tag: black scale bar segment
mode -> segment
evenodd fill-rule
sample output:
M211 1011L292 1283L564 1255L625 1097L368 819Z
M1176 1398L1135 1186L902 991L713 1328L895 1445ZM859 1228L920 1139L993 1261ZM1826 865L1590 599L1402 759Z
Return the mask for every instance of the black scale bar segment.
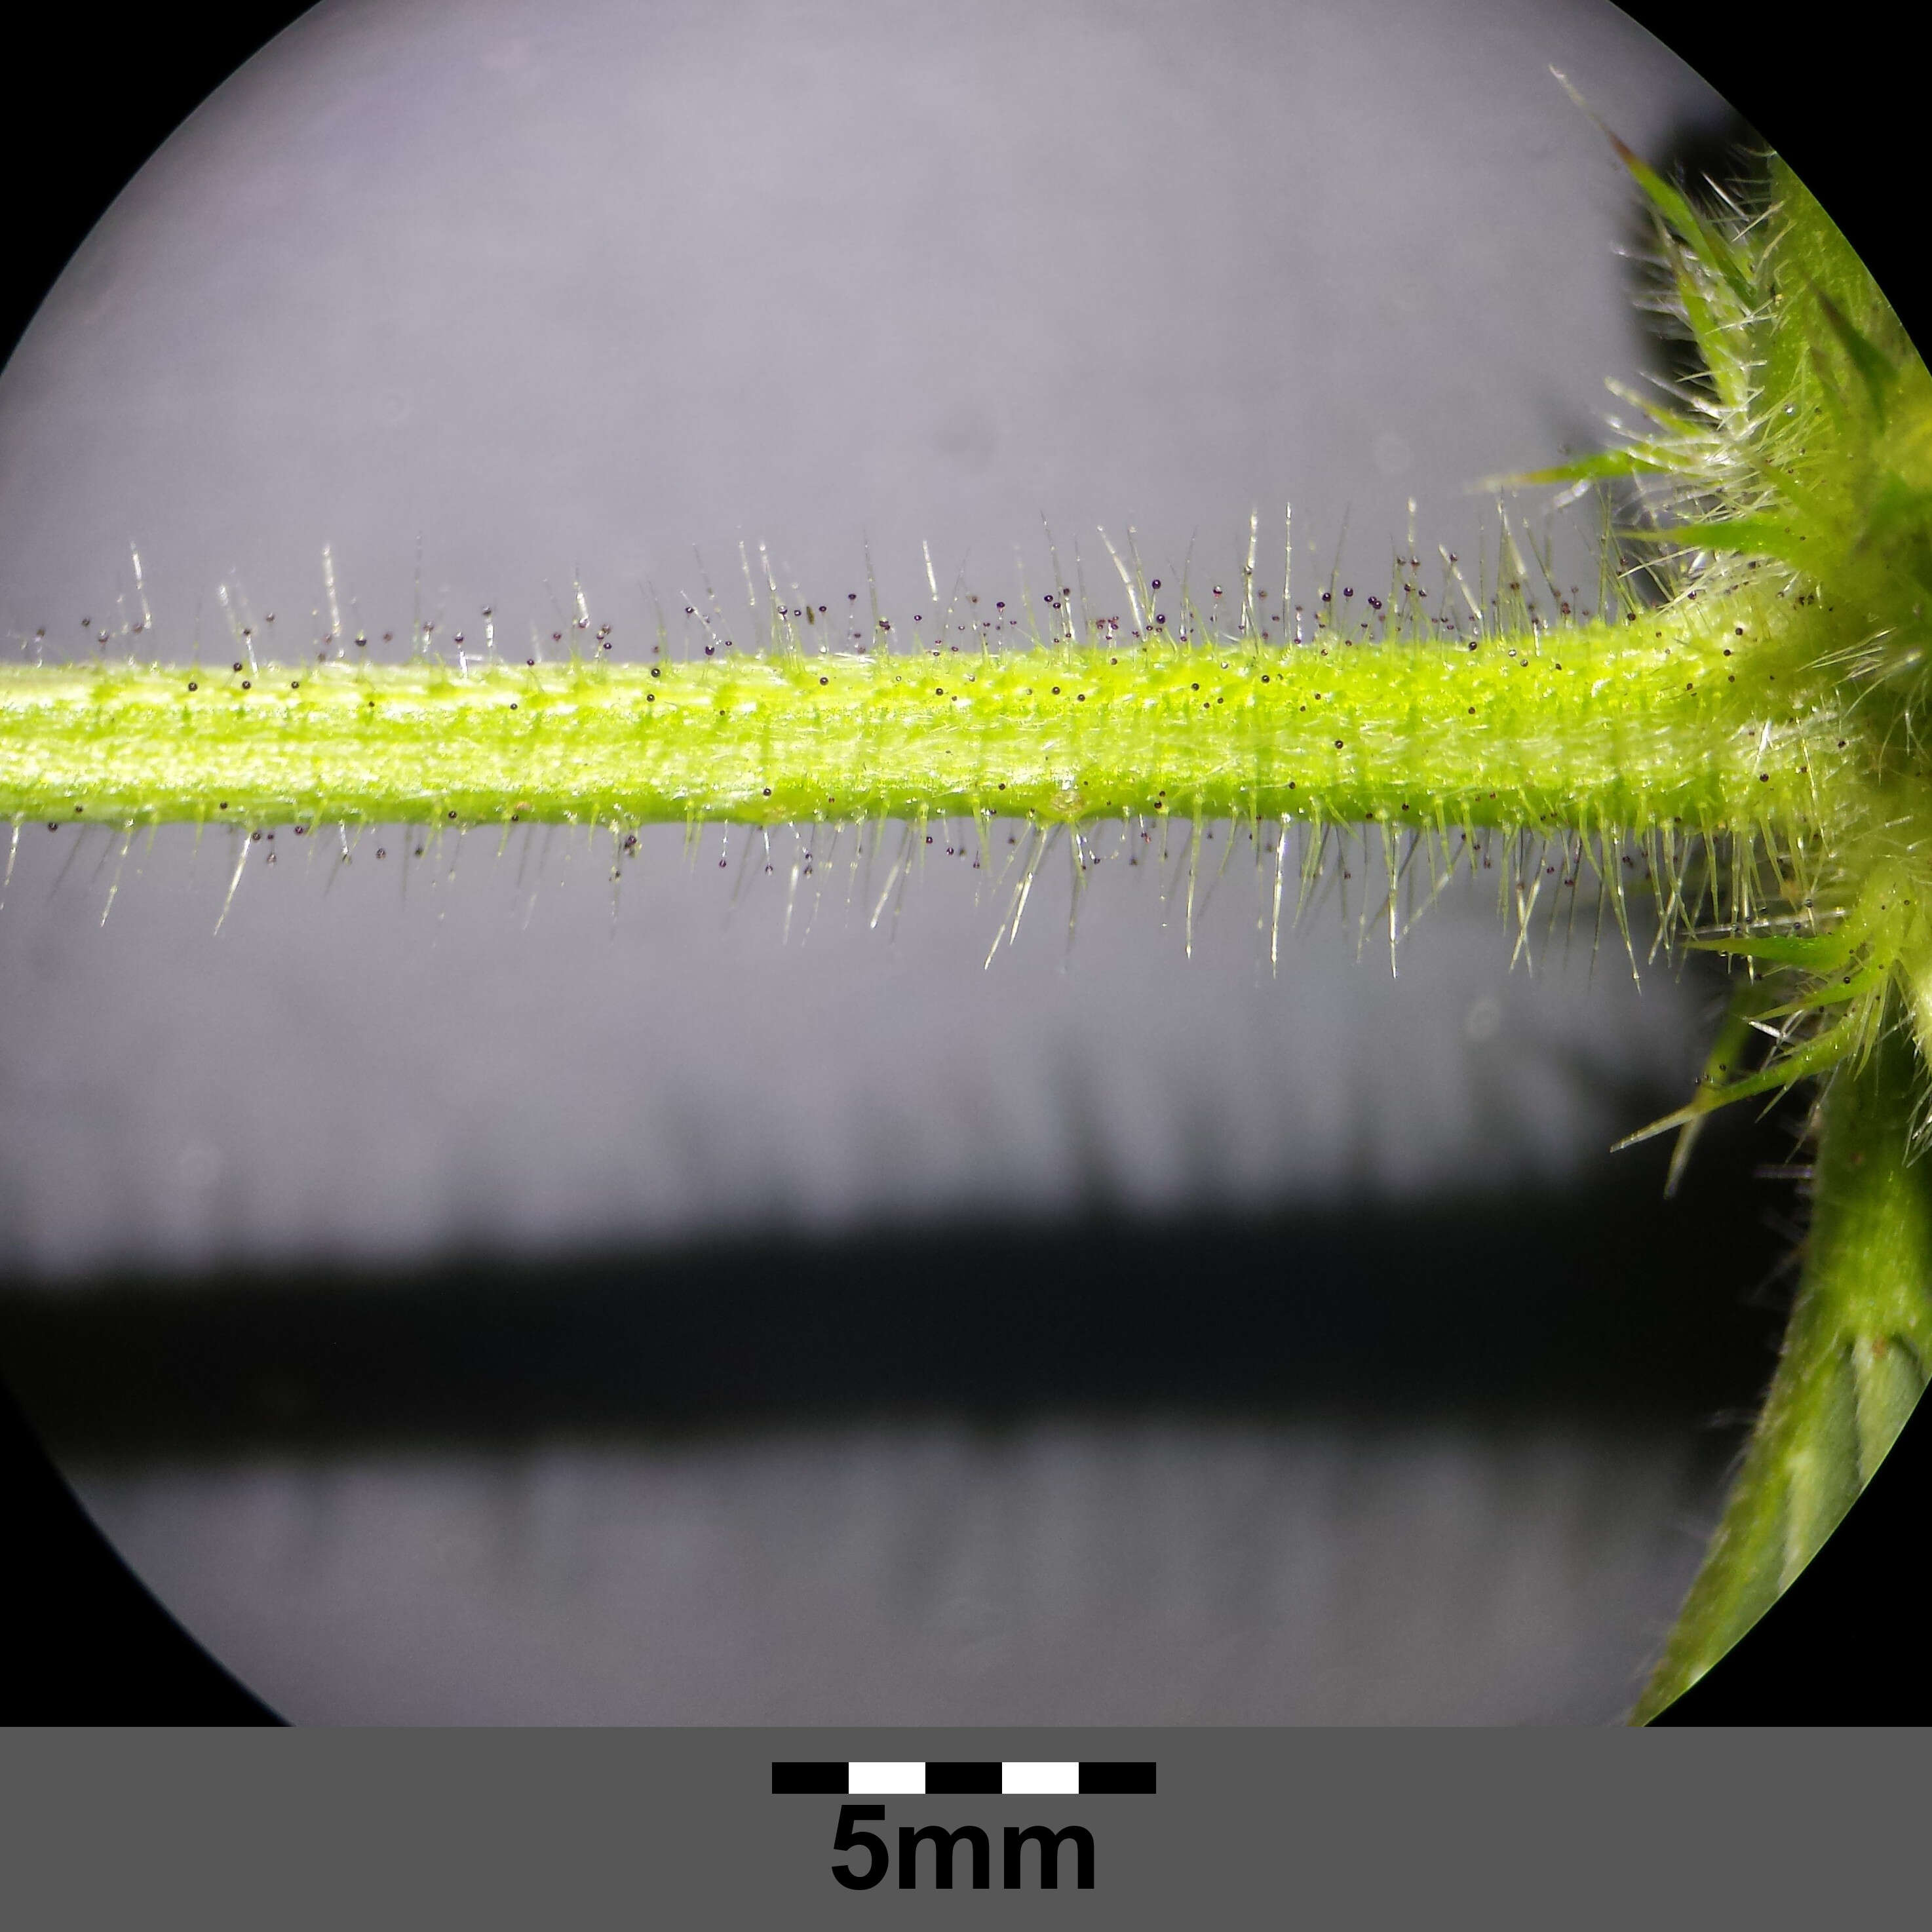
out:
M1156 1763L1152 1761L1082 1761L1079 1768L1079 1791L1082 1796L1113 1795L1154 1795L1156 1792Z
M929 1761L926 1762L925 1789L926 1796L1000 1796L1002 1790L1002 1767L1000 1762Z
M848 1768L847 1762L774 1761L772 1766L772 1789L774 1795L848 1795Z

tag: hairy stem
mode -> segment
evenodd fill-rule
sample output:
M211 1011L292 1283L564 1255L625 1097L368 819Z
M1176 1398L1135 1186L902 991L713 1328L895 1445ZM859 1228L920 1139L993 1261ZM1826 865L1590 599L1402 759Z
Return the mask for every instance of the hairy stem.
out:
M1348 640L1325 628L1301 645L1224 638L1053 644L1005 656L971 652L810 655L797 648L693 662L364 665L22 667L0 670L0 818L132 826L165 822L793 820L998 814L1058 823L1130 813L1594 831L1681 826L1688 832L1828 830L1870 756L1826 685L1764 637L1773 614L1742 597L1718 608L1442 641Z
M1772 1383L1717 1532L1661 1659L1632 1715L1636 1723L1653 1718L1710 1669L1805 1568L1870 1478L1911 1413L1932 1366L1932 1162L1912 1160L1912 1132L1924 1077L1910 1034L1893 1013L1868 1058L1841 1067L1824 1094L1815 1179L1815 1206L1801 1284Z

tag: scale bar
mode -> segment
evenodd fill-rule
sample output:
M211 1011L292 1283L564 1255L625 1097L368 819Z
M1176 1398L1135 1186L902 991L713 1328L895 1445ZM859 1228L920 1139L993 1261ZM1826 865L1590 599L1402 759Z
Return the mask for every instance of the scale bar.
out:
M1154 1795L1156 1765L1152 1761L772 1761L773 1794L879 1797L914 1796L1056 1796Z

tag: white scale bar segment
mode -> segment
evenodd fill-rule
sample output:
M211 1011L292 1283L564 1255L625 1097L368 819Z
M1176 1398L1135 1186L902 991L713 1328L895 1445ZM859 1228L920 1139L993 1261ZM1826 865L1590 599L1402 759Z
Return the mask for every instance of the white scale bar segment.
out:
M924 1761L896 1762L848 1762L848 1796L922 1796L925 1793L926 1768Z
M1002 1794L1010 1796L1078 1796L1079 1792L1079 1762L1001 1762Z

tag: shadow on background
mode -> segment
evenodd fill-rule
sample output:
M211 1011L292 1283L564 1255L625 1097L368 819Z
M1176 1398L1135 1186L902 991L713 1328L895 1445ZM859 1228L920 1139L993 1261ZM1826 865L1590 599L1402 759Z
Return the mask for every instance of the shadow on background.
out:
M1366 1204L1267 1219L951 1228L516 1262L475 1258L405 1273L284 1270L182 1282L136 1279L0 1295L0 1360L23 1406L59 1457L92 1462L386 1445L487 1446L552 1436L669 1436L943 1413L1000 1424L1044 1412L1477 1418L1501 1424L1582 1419L1638 1429L1734 1420L1762 1392L1788 1293L1788 1193L1756 1176L1787 1143L1774 1126L1743 1132L1714 1131L1679 1200L1661 1198L1662 1146L1608 1162L1595 1185L1414 1206Z
M457 1457L553 1442L772 1444L800 1425L866 1432L942 1420L1003 1434L1073 1418L1290 1424L1317 1419L1391 1438L1431 1421L1474 1425L1492 1440L1532 1442L1550 1426L1630 1441L1702 1440L1708 1479L1716 1480L1767 1379L1792 1277L1790 1187L1762 1178L1790 1148L1784 1127L1738 1118L1716 1123L1679 1199L1663 1199L1664 1144L1600 1163L1592 1182L1409 1206L1368 1203L1270 1218L946 1228L514 1262L477 1258L405 1272L276 1269L196 1280L134 1277L0 1292L0 1361L22 1406L59 1462L99 1475L204 1465L233 1470L295 1458L321 1469L397 1448ZM167 1617L73 1505L62 1529L79 1568L49 1596L43 1652L68 1683L35 1708L58 1722L87 1712L135 1720L244 1721L266 1714Z

